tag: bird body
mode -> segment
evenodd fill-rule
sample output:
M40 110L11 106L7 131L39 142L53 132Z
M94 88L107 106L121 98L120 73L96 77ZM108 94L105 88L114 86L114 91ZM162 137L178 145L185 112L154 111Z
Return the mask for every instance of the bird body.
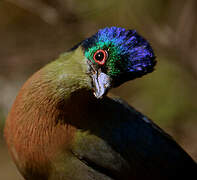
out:
M106 180L157 179L170 179L180 177L191 177L197 169L196 163L192 159L174 140L150 120L123 101L117 98L111 97L106 95L107 91L111 86L115 87L126 81L143 75L152 71L155 64L154 57L150 47L144 39L140 39L139 43L135 38L137 36L133 31L124 35L127 31L113 27L100 30L98 34L84 41L70 51L63 54L56 60L47 65L33 75L22 87L14 103L6 121L5 130L5 137L12 157L22 175L28 180L34 179L65 180ZM124 64L119 63L123 58L117 57L119 53L129 59L129 63L125 60ZM125 45L121 44L128 44L132 47L126 53ZM109 38L116 35L122 37L117 40ZM113 41L118 47L110 45ZM130 38L132 43L126 41ZM133 41L138 43L132 45ZM132 52L133 49L139 52ZM131 57L128 55L134 53ZM104 33L108 32L108 36Z

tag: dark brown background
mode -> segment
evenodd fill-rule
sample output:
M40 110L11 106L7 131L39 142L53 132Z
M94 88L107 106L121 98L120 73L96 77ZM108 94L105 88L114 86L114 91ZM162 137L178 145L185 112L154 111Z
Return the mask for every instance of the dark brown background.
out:
M197 2L194 0L121 0L101 0L97 1L89 0L25 0L1 0L0 3L0 108L0 179L5 180L18 180L22 178L17 171L8 154L3 137L3 128L6 116L10 108L19 89L29 76L45 64L50 61L58 57L60 53L65 51L83 39L94 33L100 28L107 26L119 26L131 29L135 29L150 41L156 53L158 63L155 72L142 78L127 83L118 88L113 90L113 93L125 99L133 106L148 116L174 137L195 160L197 160L197 108L196 104L197 96L197 25L196 21L197 17Z

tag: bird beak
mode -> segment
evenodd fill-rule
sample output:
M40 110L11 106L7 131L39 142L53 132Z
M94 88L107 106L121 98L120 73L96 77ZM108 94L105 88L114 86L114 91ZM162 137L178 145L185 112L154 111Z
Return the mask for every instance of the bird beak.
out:
M94 89L94 94L97 99L98 97L98 99L103 97L107 92L111 86L111 78L106 74L102 72L101 72L100 68L98 72L97 70L94 74L91 75L92 77Z

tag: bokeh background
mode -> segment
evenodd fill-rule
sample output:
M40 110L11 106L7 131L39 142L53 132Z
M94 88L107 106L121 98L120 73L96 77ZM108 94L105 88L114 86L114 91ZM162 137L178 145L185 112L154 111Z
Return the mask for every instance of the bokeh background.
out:
M151 118L156 123L174 137L177 142L197 161L197 82L197 0L98 0L24 0L1 0L0 3L0 180L21 180L22 178L17 171L8 154L5 143L3 139L3 130L5 119L18 91L27 78L45 64L58 57L61 52L64 52L85 38L93 34L100 28L107 26L119 26L131 29L135 29L142 35L149 40L156 53L158 63L154 72L142 78L127 83L118 88L113 90L113 93L125 99L134 107Z

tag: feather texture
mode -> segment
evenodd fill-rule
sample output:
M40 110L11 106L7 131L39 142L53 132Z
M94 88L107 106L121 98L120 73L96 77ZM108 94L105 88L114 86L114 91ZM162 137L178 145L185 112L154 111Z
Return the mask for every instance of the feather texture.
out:
M88 63L91 59L86 53L91 53L87 46L94 49L98 40L100 44L100 46L108 40L114 43L114 50L111 51L121 53L117 58L125 54L129 44L128 55L127 64L133 63L132 67L128 67L129 71L133 68L139 76L147 73L149 68L153 69L155 61L152 51L146 41L137 35L136 31L125 31L124 29L112 27L101 30L91 38L96 38L96 42L90 39L86 40L72 50L63 54L56 60L47 65L33 75L22 87L14 103L6 121L5 130L5 136L9 151L20 172L28 180L121 180L150 179L154 180L161 179L166 179L189 178L196 176L197 166L190 156L168 135L150 120L123 101L105 95L99 99L93 95L94 88L90 72L91 67L94 71L95 80L100 74L105 75L103 66L94 64L90 67ZM139 71L143 71L139 67L147 69L139 75ZM107 67L112 70L114 68L110 65ZM134 76L127 78L131 80ZM122 77L119 74L116 78ZM119 83L125 82L118 80Z

